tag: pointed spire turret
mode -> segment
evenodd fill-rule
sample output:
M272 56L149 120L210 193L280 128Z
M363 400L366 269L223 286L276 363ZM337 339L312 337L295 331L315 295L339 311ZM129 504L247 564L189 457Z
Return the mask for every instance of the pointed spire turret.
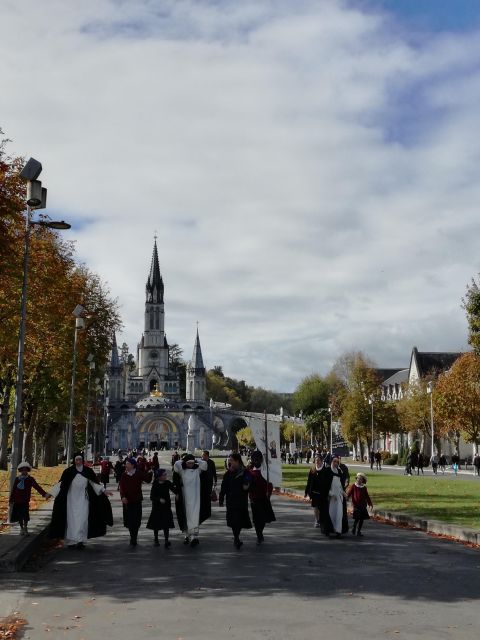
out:
M164 283L160 271L156 239L156 235L155 237L150 272L147 280L146 289L146 302L158 304L163 303L164 289Z
M198 326L197 331L195 343L193 353L191 364L192 369L194 369L198 373L204 373L205 370L200 342L199 337Z
M111 356L109 365L110 371L114 372L115 371L121 369L122 367L119 356L115 332L113 335L113 339L111 352Z

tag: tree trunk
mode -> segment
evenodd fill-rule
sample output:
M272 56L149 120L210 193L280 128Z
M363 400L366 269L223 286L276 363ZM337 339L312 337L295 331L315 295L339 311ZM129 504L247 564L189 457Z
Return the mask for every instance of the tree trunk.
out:
M2 403L0 407L0 427L1 431L0 442L0 470L7 470L8 466L7 456L8 440L11 429L11 425L9 422L9 410L11 393L13 386L12 370L10 369L6 373L5 385Z
M28 419L27 423L27 427L23 433L22 454L22 460L26 460L31 464L33 449L33 435L36 419L38 409L37 405L29 407L27 414Z
M42 465L49 467L58 466L58 425L54 423L49 425L43 438L42 455Z

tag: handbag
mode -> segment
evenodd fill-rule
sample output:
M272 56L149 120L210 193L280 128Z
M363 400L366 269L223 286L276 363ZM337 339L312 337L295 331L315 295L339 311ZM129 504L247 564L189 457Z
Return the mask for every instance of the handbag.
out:
M218 500L217 492L214 488L211 493L211 501L213 502L217 502Z

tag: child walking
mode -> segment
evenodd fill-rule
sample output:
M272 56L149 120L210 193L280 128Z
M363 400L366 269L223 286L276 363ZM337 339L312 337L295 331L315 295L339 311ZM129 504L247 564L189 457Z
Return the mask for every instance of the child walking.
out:
M10 495L9 502L13 506L10 520L13 522L19 522L21 530L20 535L29 536L28 523L30 519L29 512L29 505L32 487L44 498L47 494L43 489L29 473L31 469L30 464L24 461L18 465L17 470L20 475L15 478L14 484Z
M175 528L171 506L170 491L174 492L174 485L167 478L167 471L164 469L159 469L152 484L150 496L152 503L152 509L147 524L147 528L153 530L154 534L154 545L159 546L158 532L163 529L165 543L164 546L168 549L171 545L169 538L169 530Z
M365 475L361 473L358 473L354 484L350 486L347 492L347 497L352 499L354 525L353 523L352 535L363 536L361 532L364 520L371 519L366 506L374 507L370 498L366 487L367 479Z

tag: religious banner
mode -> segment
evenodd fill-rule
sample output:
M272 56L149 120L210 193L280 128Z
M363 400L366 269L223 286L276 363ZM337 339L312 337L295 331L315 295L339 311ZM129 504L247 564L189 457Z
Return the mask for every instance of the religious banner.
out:
M282 487L282 473L280 453L280 422L268 420L267 415L267 429L265 429L265 419L251 416L249 420L249 424L258 450L264 455L264 459L261 469L262 476L267 479L266 459L266 443L268 447L268 467L269 479L274 487ZM266 436L267 444L265 441L265 434Z

